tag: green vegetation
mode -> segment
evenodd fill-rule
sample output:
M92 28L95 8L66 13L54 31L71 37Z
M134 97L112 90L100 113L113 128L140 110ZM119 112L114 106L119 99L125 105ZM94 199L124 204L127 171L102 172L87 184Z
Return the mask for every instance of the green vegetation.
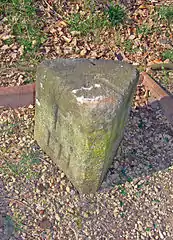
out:
M121 195L126 196L127 194L126 188L120 185L118 186L118 190L119 190Z
M111 4L105 12L108 16L109 21L110 21L112 26L116 26L122 23L123 23L124 20L126 15L125 11L121 6L117 5L115 5Z
M94 7L90 10L90 15L86 17L81 15L79 13L71 15L71 16L68 20L69 26L70 24L71 31L77 31L81 33L81 35L86 35L89 33L93 32L97 29L101 29L105 27L116 26L122 23L123 23L124 20L126 15L125 11L121 6L117 5L110 5L102 14L98 13L96 13L93 9L94 8L95 10L95 8L92 4L90 5Z
M21 161L17 163L11 163L7 161L5 161L6 165L5 163L4 171L9 171L14 175L20 177L22 176L23 177L27 179L31 179L32 177L36 177L38 173L33 170L33 165L39 164L40 162L40 161L37 155L33 153L29 153L31 154L24 154L22 157Z
M169 85L169 71L168 71L164 69L166 68L162 67L163 75L163 82L166 86Z
M152 33L152 31L150 27L148 25L144 24L139 27L137 27L137 34L140 35L146 36Z
M20 123L8 123L7 121L7 125L3 128L5 129L1 128L3 129L0 129L0 134L5 133L9 134L13 134L14 133L14 129L19 126Z
M150 232L151 230L148 226L146 229L146 232Z
M101 15L103 16L96 14L90 15L86 18L85 18L78 13L73 15L72 15L68 22L70 26L71 31L77 31L81 33L81 35L87 35L89 33L93 32L97 29L103 28L104 27L109 26L109 22L106 17L107 16Z
M123 207L124 206L124 202L122 201L120 201L120 207Z
M173 50L168 50L162 53L163 60L169 59L169 60L173 61Z
M163 6L164 7L160 7L158 10L158 14L161 20L165 21L167 23L169 31L167 29L166 33L167 32L166 34L168 38L169 37L171 32L173 34L172 28L171 24L173 23L173 6Z
M127 180L130 184L133 180L131 177L128 177Z
M161 19L165 20L169 23L171 23L173 20L173 7L171 6L163 6L159 8L159 15Z
M25 84L32 83L34 82L35 76L36 72L35 74L35 68L33 71L29 71L25 72L24 79L25 79L23 83Z
M125 217L125 213L123 212L121 212L120 215L122 218Z
M9 215L6 215L4 221L4 227L5 231L7 231L11 233L12 234L15 230L16 225L13 218Z
M124 41L124 47L126 52L132 53L136 53L138 49L136 46L134 49L133 44L132 40L127 39L129 40Z
M4 40L4 43L9 46L10 45L14 43L14 39L13 38L9 38L9 39Z
M143 184L140 184L136 186L138 187L136 188L141 189L144 185Z
M9 215L6 215L5 219L4 224L5 229L10 229L11 233L14 232L22 231L24 225L23 224L21 220L21 216L22 217L20 213L16 212L13 215L13 217Z
M23 85L29 84L34 82L34 79L30 78L32 79L28 79L24 80L23 84L25 84Z
M23 49L23 57L29 57L34 55L38 50L40 46L46 39L46 37L44 33L40 30L42 26L42 22L38 19L36 12L36 8L34 6L34 1L32 0L1 0L0 6L1 12L1 14L5 14L7 16L6 20L7 25L11 26L12 33L15 37L14 38L10 38L4 41L7 46L11 44L15 41L17 41Z

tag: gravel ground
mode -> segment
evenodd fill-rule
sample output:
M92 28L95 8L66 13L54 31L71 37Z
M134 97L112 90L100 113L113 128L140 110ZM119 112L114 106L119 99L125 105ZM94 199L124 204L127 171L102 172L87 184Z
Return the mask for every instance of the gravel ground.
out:
M8 208L8 204L5 197L6 197L5 194L3 185L1 181L0 182L0 239L7 240L13 235L14 230L14 226L12 222L7 220L9 219L9 217L7 209Z
M0 198L1 202L8 200L9 210L7 207L6 214L8 217L8 221L12 223L13 227L20 238L28 240L38 239L44 240L79 239L98 239L102 240L106 239L125 240L149 239L154 240L158 239L173 240L173 170L172 166L173 156L173 127L167 122L160 109L153 105L154 109L149 106L136 109L132 108L128 123L125 132L124 137L116 157L100 189L96 194L87 195L79 195L78 193L66 177L39 148L33 139L34 113L34 108L21 108L17 110L1 109L0 128L0 156L1 161L0 176L5 186L3 196L7 196L4 199ZM3 232L3 225L0 228L0 239L6 239L2 235L6 236L6 232ZM19 239L15 234L11 239Z

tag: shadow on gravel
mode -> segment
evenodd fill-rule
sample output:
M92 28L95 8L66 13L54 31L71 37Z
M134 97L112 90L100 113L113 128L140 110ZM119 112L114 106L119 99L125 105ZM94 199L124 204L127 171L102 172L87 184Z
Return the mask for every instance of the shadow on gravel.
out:
M0 239L3 240L21 240L21 238L20 237L16 237L15 228L15 224L10 215L10 210L8 204L9 204L7 196L3 187L3 184L0 178Z
M159 102L155 101L145 107L141 107L137 109L132 109L125 130L124 136L116 156L105 178L101 188L102 189L111 187L111 188L117 184L120 184L133 181L134 179L144 177L144 179L148 179L155 173L159 171L169 171L169 168L173 166L173 126L170 122L173 115L173 106L172 101L166 97ZM167 107L169 102L169 109L166 109L169 119L166 118L161 109L160 105L166 104Z

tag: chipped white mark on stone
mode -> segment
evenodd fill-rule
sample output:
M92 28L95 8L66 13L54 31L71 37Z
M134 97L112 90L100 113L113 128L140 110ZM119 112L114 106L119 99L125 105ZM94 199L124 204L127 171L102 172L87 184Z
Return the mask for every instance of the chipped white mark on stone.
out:
M76 89L72 90L72 94L73 92L74 94L81 90L84 90L89 91L93 89L93 86L89 87L88 88L86 87L81 87L80 89ZM100 88L102 86L99 84L94 84L95 89L96 88Z
M43 85L40 81L40 86L43 90Z
M73 92L71 93L75 93L74 94L78 92L80 89L75 89L71 91Z
M121 65L121 68L123 68L123 65Z
M88 88L84 87L79 88L81 89L76 89L72 90L72 94L73 92L74 94L81 90L91 91L89 90L93 89L93 86L92 86Z
M87 103L91 103L99 101L105 98L103 97L105 96L99 96L91 98L86 98L83 96L79 97L76 97L77 101L82 104Z
M39 107L40 105L40 103L38 99L36 99L36 103Z
M82 87L82 90L86 90L89 91L94 87L92 86L88 88L84 87Z
M94 85L96 88L100 88L102 86L100 84L96 84Z
M72 94L73 92L74 94L78 92L77 91L79 90L76 89L72 90Z

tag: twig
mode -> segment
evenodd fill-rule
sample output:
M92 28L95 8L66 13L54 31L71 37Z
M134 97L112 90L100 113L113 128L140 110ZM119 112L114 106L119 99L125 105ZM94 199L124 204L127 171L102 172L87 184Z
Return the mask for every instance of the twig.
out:
M69 225L70 228L73 232L75 236L76 240L80 239L79 238L77 232L70 226Z

